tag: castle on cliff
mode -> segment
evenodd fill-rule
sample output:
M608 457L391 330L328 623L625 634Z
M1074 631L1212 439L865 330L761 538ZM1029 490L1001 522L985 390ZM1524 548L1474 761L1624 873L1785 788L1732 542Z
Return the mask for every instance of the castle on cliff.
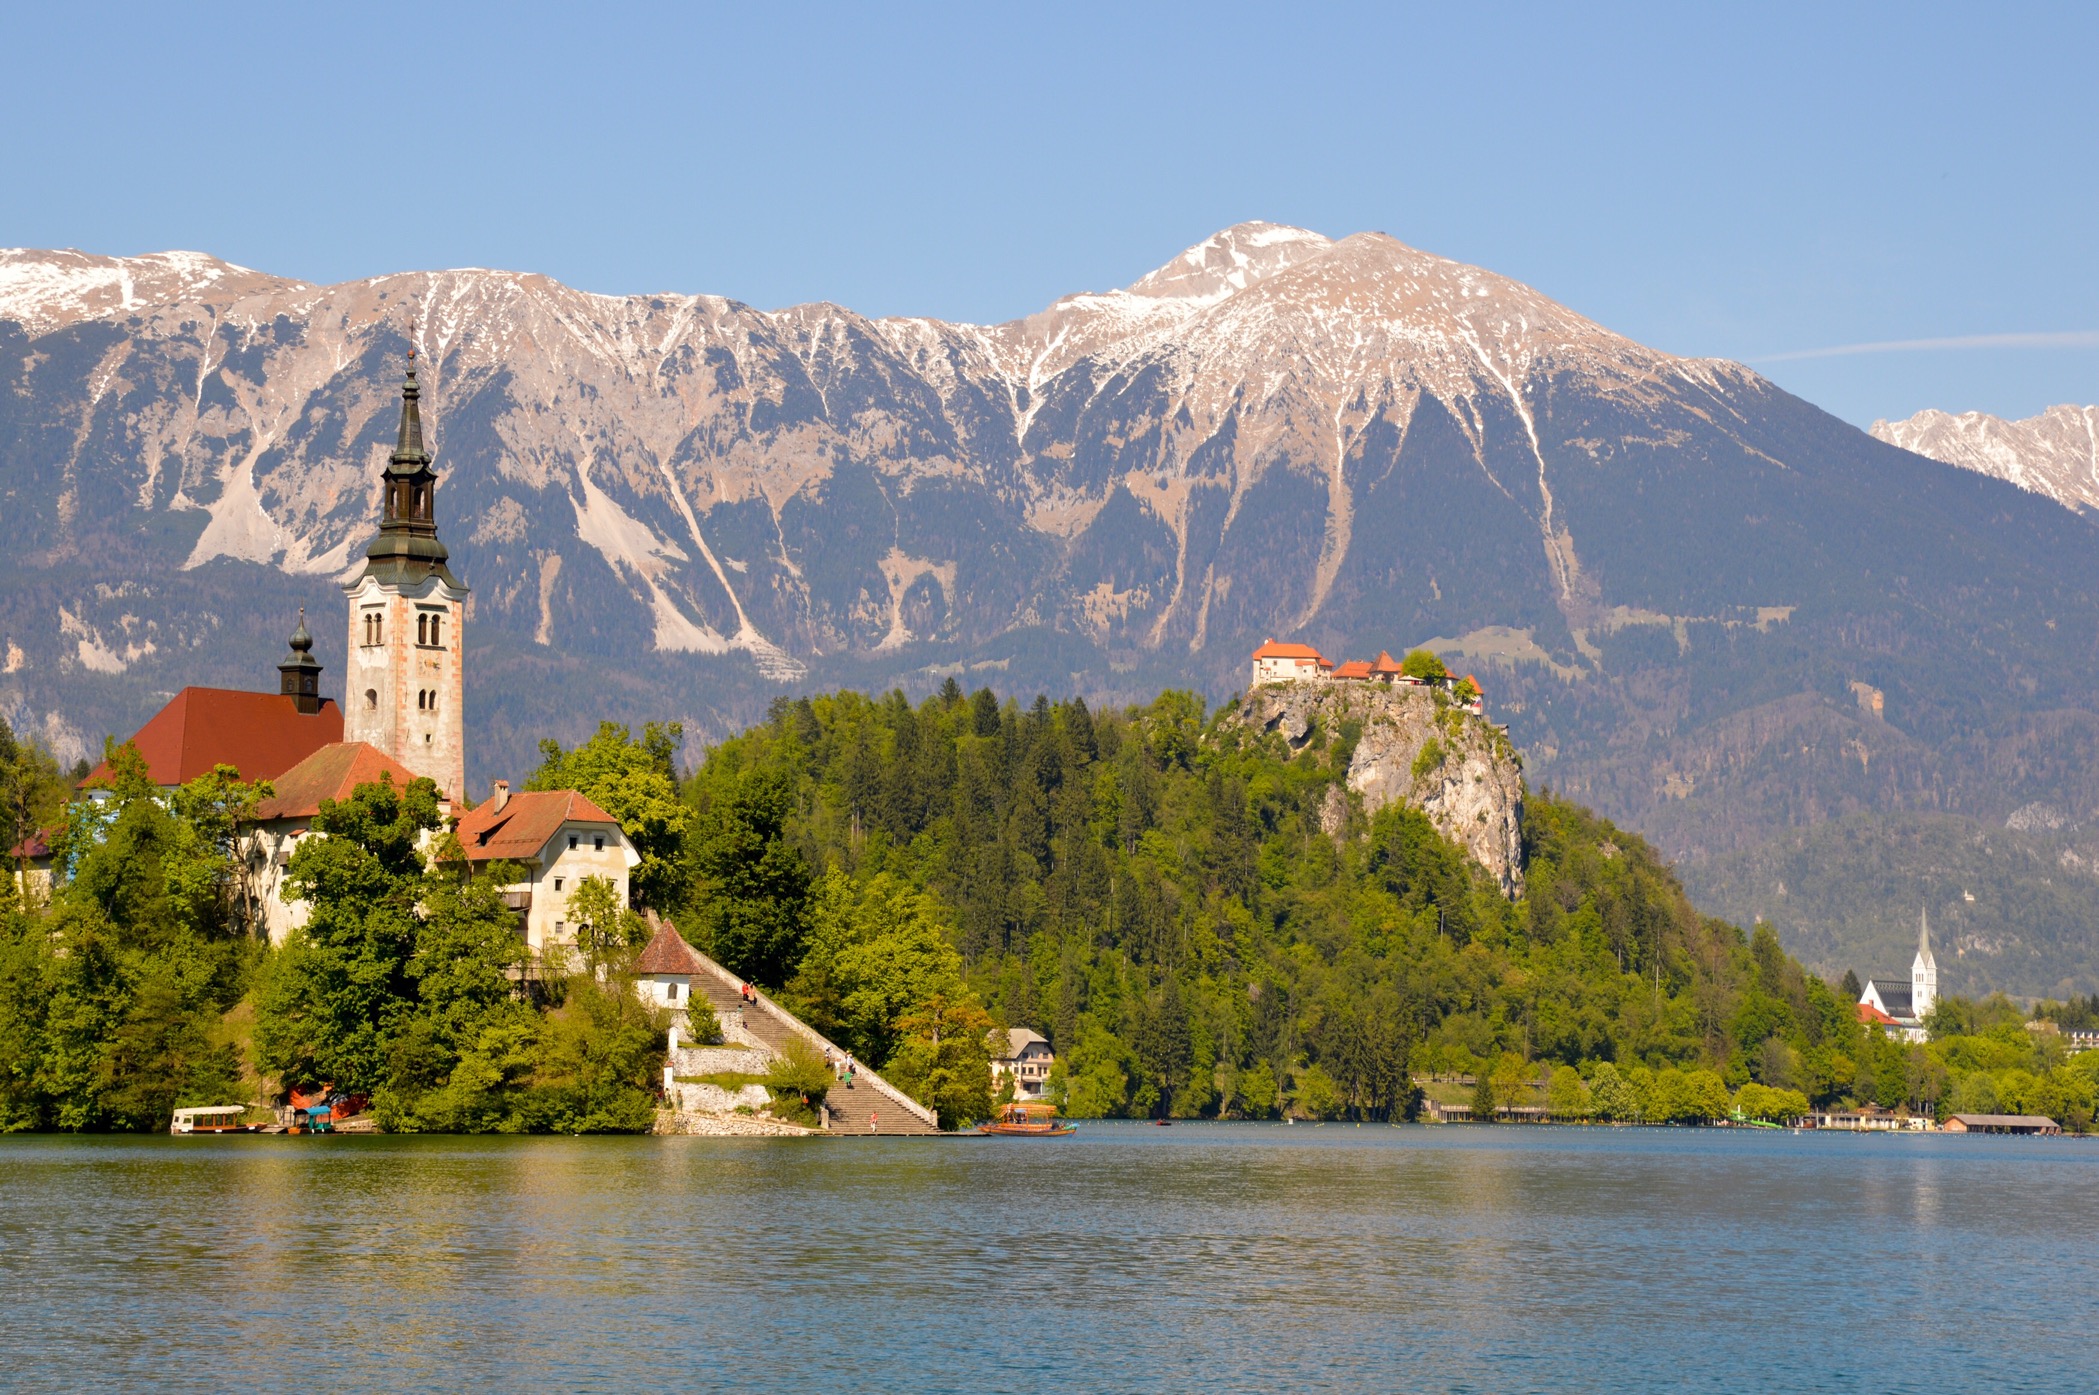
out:
M1269 638L1252 653L1251 686L1280 683L1360 683L1398 687L1415 686L1442 689L1460 698L1458 706L1476 715L1484 714L1484 699L1478 680L1469 674L1460 680L1447 674L1409 674L1402 663L1383 650L1372 660L1350 660L1337 665L1310 645L1277 641Z

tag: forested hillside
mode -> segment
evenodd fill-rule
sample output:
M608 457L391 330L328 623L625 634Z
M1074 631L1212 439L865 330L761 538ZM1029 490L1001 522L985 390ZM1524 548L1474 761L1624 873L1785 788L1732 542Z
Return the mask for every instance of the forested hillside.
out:
M1351 721L1287 738L1178 691L1120 712L964 693L952 683L924 703L847 693L776 702L767 721L706 751L681 780L677 728L607 726L576 748L546 742L535 786L581 789L618 818L642 853L634 891L701 945L958 1125L988 1114L990 1029L1033 1026L1054 1044L1053 1096L1074 1116L1403 1118L1419 1107L1422 1077L1468 1076L1469 1104L1547 1103L1558 1115L1653 1122L1792 1116L1813 1101L2048 1113L2077 1128L2091 1124L2099 1051L2074 1058L2008 1000L1945 1002L1928 1046L1902 1046L1857 1025L1849 995L1801 969L1766 926L1752 934L1699 912L1644 841L1545 791L1525 800L1521 897L1403 802L1367 815L1344 781L1361 732ZM230 830L260 793L222 770L166 797L122 750L112 799L74 807L61 841L68 876L47 899L0 890L0 1129L161 1129L170 1109L324 1083L370 1095L387 1127L441 1131L623 1130L647 1127L665 1022L624 989L643 932L636 917L569 902L589 941L568 966L541 965L550 994L520 996L511 985L524 956L493 878L469 874L438 828L432 858L413 851L437 818L434 788L370 786L323 808L287 871L313 915L281 950L246 939ZM55 775L34 748L6 746L8 787L50 799ZM2093 1026L2099 1002L2041 1005L2062 1026Z
M1712 1117L1742 1088L1933 1107L1945 1093L1947 1070L1858 1028L1849 1001L1788 957L1767 928L1754 935L1699 913L1645 842L1548 793L1530 797L1524 835L1528 895L1514 902L1415 810L1397 806L1324 833L1321 813L1348 768L1355 732L1317 732L1301 752L1228 720L1207 721L1197 697L1169 692L1144 708L1094 714L1083 702L1017 704L949 688L921 705L847 694L777 703L766 723L709 751L685 792L698 817L693 880L680 890L698 937L848 1040L871 1002L910 999L913 967L980 1000L999 1024L1039 1029L1058 1051L1054 1091L1073 1115L1397 1116L1413 1105L1415 1074L1467 1073L1497 1081L1506 1098L1561 1067L1554 1104L1607 1117ZM816 879L809 940L769 939L737 923L739 897L703 870L711 840L763 842L772 834ZM784 905L777 878L748 898L753 912Z

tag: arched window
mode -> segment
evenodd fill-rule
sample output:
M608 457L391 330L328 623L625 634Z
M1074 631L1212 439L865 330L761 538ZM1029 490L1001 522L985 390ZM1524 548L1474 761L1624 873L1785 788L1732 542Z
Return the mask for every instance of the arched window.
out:
M430 643L434 646L442 645L441 632L442 616L432 616L430 622Z
M418 645L427 645L429 641L428 629L429 625L429 617L425 615L418 615Z
M378 696L375 689L367 689L365 696L368 709L376 709L378 702Z

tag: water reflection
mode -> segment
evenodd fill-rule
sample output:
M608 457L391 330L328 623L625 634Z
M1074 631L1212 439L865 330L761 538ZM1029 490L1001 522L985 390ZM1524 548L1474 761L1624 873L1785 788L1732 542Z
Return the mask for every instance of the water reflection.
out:
M179 1372L210 1370L206 1385L321 1384L365 1388L708 1386L1038 1390L1353 1388L1550 1389L2063 1387L2095 1372L2079 1333L2099 1266L2089 1194L2099 1178L2099 1147L2060 1140L1838 1138L1692 1131L1091 1126L1072 1140L8 1140L0 1143L0 1337L15 1384L180 1384Z

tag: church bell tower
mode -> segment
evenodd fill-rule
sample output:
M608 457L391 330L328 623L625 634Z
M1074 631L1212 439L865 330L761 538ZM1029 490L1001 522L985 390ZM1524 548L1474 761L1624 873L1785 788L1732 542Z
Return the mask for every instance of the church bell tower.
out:
M1912 1016L1918 1021L1923 1021L1933 1009L1937 998L1938 976L1934 957L1930 948L1927 911L1920 907L1920 929L1917 954L1912 965Z
M403 389L397 442L383 475L380 532L367 549L364 569L345 586L349 611L348 664L344 710L344 739L372 744L419 776L428 776L456 806L465 794L463 730L463 633L468 589L448 571L448 551L438 537L434 504L437 479L423 441L413 349Z

